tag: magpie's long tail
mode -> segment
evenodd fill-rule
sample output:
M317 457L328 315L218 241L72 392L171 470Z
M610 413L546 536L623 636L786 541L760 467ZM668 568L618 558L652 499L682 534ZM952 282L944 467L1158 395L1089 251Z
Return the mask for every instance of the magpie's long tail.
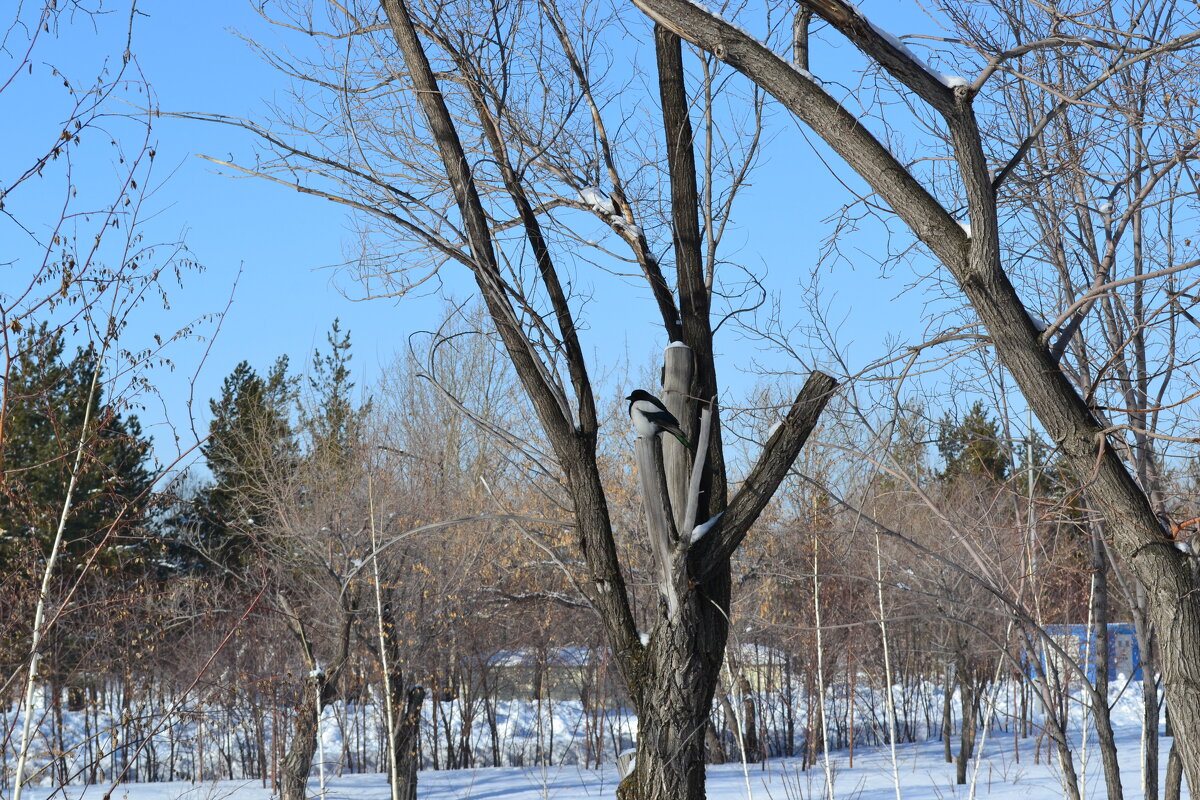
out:
M696 451L695 446L690 443L680 430L676 429L666 429L668 432L690 451L694 454Z

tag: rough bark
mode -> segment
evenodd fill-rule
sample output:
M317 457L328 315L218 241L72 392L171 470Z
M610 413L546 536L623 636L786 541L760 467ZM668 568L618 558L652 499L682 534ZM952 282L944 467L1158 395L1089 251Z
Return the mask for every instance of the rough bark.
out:
M724 517L694 546L673 524L672 500L700 485L680 470L668 484L660 448L663 437L637 440L639 470L655 471L654 476L641 475L654 549L659 554L660 586L659 618L643 658L636 691L639 726L636 767L617 788L620 800L699 800L704 797L704 753L706 732L727 636L731 574L728 558L716 566L706 561L714 549L702 547L712 535L726 525ZM745 507L764 502L774 491L820 414L833 383L828 377L815 372L799 395L792 410L800 409L792 423L803 430L778 431L726 512L742 509L736 519L746 518ZM666 372L664 376L675 381L687 374L685 369ZM698 458L710 451L703 438L696 442ZM779 452L792 453L785 466L769 457L784 458ZM778 449L772 445L780 440L788 444ZM669 348L687 354L688 348Z
M317 743L319 712L324 706L321 698L327 693L327 683L324 675L307 677L294 715L291 736L280 767L280 800L308 800L307 784Z
M1164 800L1181 800L1181 788L1183 773L1182 762L1175 742L1173 742L1168 757L1164 791Z
M642 678L643 703L638 706L639 730L636 767L617 788L620 800L653 800L672 798L703 798L705 772L704 741L727 634L729 590L728 564L716 580L697 585L687 574L690 537L677 529L672 508L686 508L690 472L678 463L668 476L662 451L662 436L637 439L638 466L652 547L659 564L659 617L646 652L647 669ZM689 347L668 348L670 369L664 370L664 396L682 397L687 389L691 356ZM704 459L708 441L696 441L697 459Z
M276 594L276 601L302 653L304 663L309 672L303 684L293 720L293 729L280 769L280 800L307 800L307 783L317 745L320 714L337 696L340 675L348 662L351 638L357 607L355 596L349 590L343 593L339 626L334 638L334 655L328 667L322 668L316 656L305 620L290 601L285 590Z
M708 763L715 764L722 764L726 762L724 751L720 737L710 715L706 729L706 741L707 757Z
M417 793L420 742L419 738L420 712L426 693L423 685L408 686L402 666L405 654L402 649L403 638L397 630L393 608L390 602L381 605L382 647L386 649L387 686L389 694L387 701L390 705L389 724L395 726L388 741L390 749L388 767L393 800L415 800Z
M960 734L960 748L955 760L956 768L956 784L961 785L967 784L967 770L970 759L974 757L978 718L981 698L984 688L979 684L980 677L977 671L968 666L960 664L957 672L960 677L959 683L961 692L960 699L962 718Z
M689 547L670 523L656 533L667 592L648 646L639 641L618 559L596 457L598 420L571 309L518 172L508 166L506 153L482 89L470 88L480 125L518 213L550 309L542 321L546 331L555 326L574 393L571 399L529 338L513 305L489 230L489 221L451 114L404 0L383 0L384 9L453 194L470 250L469 264L501 340L562 471L573 505L579 544L589 575L581 581L600 617L640 720L637 767L618 789L622 798L664 798L697 800L704 797L704 733L727 634L730 584L729 558L790 468L835 385L830 377L814 372L738 493L728 501L719 425L714 420L707 448L701 448L698 480L704 501L697 513L702 521L730 509L700 547ZM692 440L700 426L699 402L718 395L709 309L711 287L701 260L695 170L679 39L662 31L657 40L670 180L680 324L677 330L696 358L690 385L672 387L682 401L681 425ZM674 524L671 499L680 493L650 489L648 502ZM644 470L662 470L663 457L656 440L654 453L642 460ZM673 482L687 472L672 468ZM669 456L677 467L680 453Z
M617 795L620 800L700 800L705 797L705 733L727 635L726 615L728 608L730 583L727 570L696 587L681 599L680 611L676 619L660 621L647 651L648 668L642 685L643 703L639 708L639 729L637 762L634 771L619 786Z
M412 686L405 691L396 687L403 685L397 681L393 686L393 707L399 721L391 755L392 772L390 778L399 787L396 795L399 800L417 800L417 780L420 763L419 735L421 708L425 698L425 689L421 686Z

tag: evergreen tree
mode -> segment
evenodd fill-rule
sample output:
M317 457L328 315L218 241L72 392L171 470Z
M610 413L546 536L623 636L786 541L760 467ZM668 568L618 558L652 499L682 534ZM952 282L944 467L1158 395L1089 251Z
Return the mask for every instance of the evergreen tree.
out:
M956 422L949 415L945 416L940 424L938 448L945 465L940 477L950 479L969 476L982 477L997 482L1003 481L1008 476L1010 465L1009 453L1003 442L997 422L989 414L981 401L977 400L972 405L964 417Z
M367 407L355 408L352 396L350 337L336 319L328 336L329 352L315 352L310 382L311 402L299 405L299 426L292 425L290 412L297 399L297 379L288 375L288 358L280 357L264 378L247 362L239 363L222 384L220 395L209 402L212 415L207 439L201 449L213 481L198 493L192 514L172 523L177 527L190 527L194 546L206 562L237 572L245 568L272 524L304 460L319 465L331 477L347 466L361 437Z
M80 439L84 435L83 454L65 527L62 557L68 564L88 556L103 541L107 545L98 564L115 564L120 544L126 552L144 556L149 544L144 530L152 480L148 466L149 442L144 439L136 416L122 414L119 409L105 402L103 378L94 347L79 348L68 362L63 332L43 325L22 335L16 342L17 356L3 384L3 435L0 446L0 568L11 569L21 553L42 559L50 550L67 497Z
M232 570L245 566L256 538L271 519L272 511L270 497L295 469L297 447L288 412L295 395L295 381L287 375L288 359L281 356L264 378L243 360L224 381L219 397L209 402L212 415L208 437L201 449L213 479L213 483L201 491L197 501L197 545L207 559Z
M314 351L312 373L309 379L311 394L311 407L301 409L301 419L307 435L310 457L323 459L331 466L344 467L362 437L365 419L370 409L369 401L356 409L352 395L355 384L352 380L349 365L352 358L350 332L340 330L340 319L335 319L327 336L329 352Z

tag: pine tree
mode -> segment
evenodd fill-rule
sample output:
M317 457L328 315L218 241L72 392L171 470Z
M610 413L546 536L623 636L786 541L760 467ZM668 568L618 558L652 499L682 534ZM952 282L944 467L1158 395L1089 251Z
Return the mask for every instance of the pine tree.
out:
M968 476L982 477L999 483L1007 477L1010 466L1009 452L1003 443L998 424L988 413L981 401L977 400L972 405L965 416L957 422L947 415L940 424L938 448L945 465L940 477L950 479Z
M0 458L0 568L11 569L22 555L41 559L49 552L66 499L80 437L84 434L83 455L65 528L63 558L66 564L89 556L100 543L107 545L98 564L113 565L119 551L144 556L150 546L145 529L152 479L148 466L149 442L144 439L136 416L126 415L105 400L103 378L94 347L79 348L69 361L64 360L66 347L62 330L52 331L45 324L22 335L16 342L16 358L3 385L4 424ZM90 417L87 431L83 431L84 417Z
M352 395L355 384L351 379L350 364L352 353L350 333L340 329L340 320L335 318L327 337L329 352L314 351L312 373L309 379L311 394L311 407L301 409L301 418L308 441L310 457L322 459L331 466L344 467L362 438L365 419L370 409L369 401L356 409Z
M196 543L207 561L235 570L245 567L257 538L271 519L273 491L295 470L297 447L289 413L295 394L295 381L287 375L288 359L281 356L263 379L246 361L240 362L224 381L218 398L209 402L212 415L208 437L201 449L213 480L197 497Z

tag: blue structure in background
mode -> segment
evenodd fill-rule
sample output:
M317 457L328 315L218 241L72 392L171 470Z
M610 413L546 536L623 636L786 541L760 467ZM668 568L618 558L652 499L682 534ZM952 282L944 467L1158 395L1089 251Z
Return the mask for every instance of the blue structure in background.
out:
M1130 623L1112 623L1107 626L1109 651L1108 664L1108 676L1111 681L1122 675L1139 681L1142 677L1140 655L1134 625ZM1096 667L1094 655L1097 630L1093 625L1089 642L1088 626L1083 624L1047 625L1045 630L1061 648L1082 666L1087 656L1086 672L1089 681L1094 681ZM1051 663L1059 660L1058 654L1050 653ZM1047 662L1043 656L1043 666ZM1030 675L1034 674L1031 666Z

